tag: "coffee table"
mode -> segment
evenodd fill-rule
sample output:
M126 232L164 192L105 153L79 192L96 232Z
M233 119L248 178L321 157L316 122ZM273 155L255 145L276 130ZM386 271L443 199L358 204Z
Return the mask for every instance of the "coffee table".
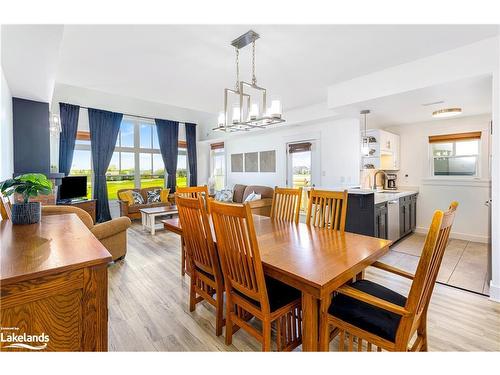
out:
M163 229L163 223L156 224L156 218L159 217L168 216L172 217L178 213L177 207L174 205L166 207L164 206L160 207L146 208L140 209L142 220L142 225L144 229L150 229L151 235L155 235L156 229Z

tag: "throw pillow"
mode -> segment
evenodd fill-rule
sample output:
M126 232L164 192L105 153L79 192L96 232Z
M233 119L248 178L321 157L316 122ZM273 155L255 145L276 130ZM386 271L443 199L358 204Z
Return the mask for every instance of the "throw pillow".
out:
M224 190L223 190L216 192L215 196L215 200L217 201L224 202L232 202L233 198L233 192L230 190L226 189Z
M248 195L244 202L248 202L258 200L262 199L261 198L261 194L257 194L253 191L252 193Z
M134 204L143 204L145 203L143 198L141 194L139 192L133 191L132 190L133 200Z
M161 196L160 198L161 192L161 190L159 189L154 189L156 190L147 191L147 203L154 203L161 202Z
M165 188L161 190L160 195L160 201L164 203L168 203L168 199L170 190L169 188Z
M129 206L133 204L134 204L134 198L132 192L132 190L127 190L129 191L125 191L118 193L118 196L120 200L126 202Z

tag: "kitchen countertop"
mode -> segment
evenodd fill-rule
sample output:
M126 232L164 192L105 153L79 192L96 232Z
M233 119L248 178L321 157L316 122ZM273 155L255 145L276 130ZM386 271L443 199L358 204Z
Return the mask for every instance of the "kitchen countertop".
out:
M416 194L419 192L415 190L394 190L396 191L388 190L380 190L364 189L353 187L323 187L315 187L315 189L320 190L339 190L337 191L347 190L349 194L355 194L364 195L375 194L374 201L375 204L383 203L392 200L398 199L405 196ZM311 189L306 187L305 190Z
M380 192L375 192L375 198L374 203L377 204L386 202L391 200L395 200L405 196L416 194L419 193L416 191L384 191Z

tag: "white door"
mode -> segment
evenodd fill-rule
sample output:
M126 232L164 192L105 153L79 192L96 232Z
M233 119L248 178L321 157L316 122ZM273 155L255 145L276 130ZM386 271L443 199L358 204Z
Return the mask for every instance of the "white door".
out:
M319 184L320 169L319 166L319 151L318 142L314 140L306 140L304 141L287 143L287 180L286 185L293 188L304 187L313 187ZM307 206L307 198L306 191L304 191L301 207L303 211Z

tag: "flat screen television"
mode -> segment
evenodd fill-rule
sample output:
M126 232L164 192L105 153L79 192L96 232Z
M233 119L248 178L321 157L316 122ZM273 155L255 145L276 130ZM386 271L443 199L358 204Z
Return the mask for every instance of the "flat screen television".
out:
M68 200L80 198L87 196L87 176L69 176L62 178L62 182L59 188L59 196L60 200Z

